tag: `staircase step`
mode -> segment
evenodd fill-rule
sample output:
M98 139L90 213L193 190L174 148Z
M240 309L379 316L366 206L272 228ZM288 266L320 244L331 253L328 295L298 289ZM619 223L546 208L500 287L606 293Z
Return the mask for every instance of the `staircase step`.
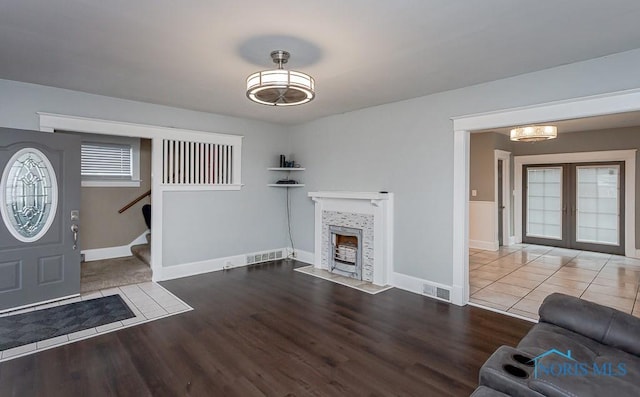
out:
M147 244L143 244L132 246L131 249L132 254L141 260L145 263L150 266L151 258L151 252L150 245L148 242Z

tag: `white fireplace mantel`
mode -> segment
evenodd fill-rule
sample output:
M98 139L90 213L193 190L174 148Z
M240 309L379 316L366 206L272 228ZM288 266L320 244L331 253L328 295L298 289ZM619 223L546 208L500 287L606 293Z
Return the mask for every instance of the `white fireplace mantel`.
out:
M327 264L323 263L322 257L323 243L323 215L324 211L349 213L356 214L373 215L373 272L372 283L381 286L385 286L391 281L393 253L393 193L370 192L332 191L320 191L316 192L309 192L308 196L315 202L315 237L314 267L327 269Z

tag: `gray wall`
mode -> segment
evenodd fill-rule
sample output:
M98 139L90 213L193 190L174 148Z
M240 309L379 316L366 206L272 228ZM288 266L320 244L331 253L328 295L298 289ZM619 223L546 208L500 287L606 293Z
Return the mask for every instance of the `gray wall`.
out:
M267 123L98 96L53 88L0 80L0 125L15 128L38 129L36 111L41 111L244 135L243 152L243 182L248 185L238 192L184 193L166 193L164 256L166 265L203 260L288 245L285 220L284 189L266 188L266 183L273 178L266 170L286 148L307 169L301 178L308 186L292 190L293 231L296 247L313 252L313 205L306 192L318 190L388 190L396 193L394 267L397 272L450 285L452 280L452 247L453 137L451 117L585 96L640 87L640 49L479 85L329 117L287 128Z
M81 249L83 250L127 245L147 230L141 211L142 206L150 202L149 196L139 202L122 214L117 213L119 209L132 200L151 189L151 140L140 139L140 187L81 187L81 218L80 227L82 232Z
M35 130L39 128L37 111L155 125L233 134L244 136L242 168L244 188L240 191L226 192L222 191L212 192L167 193L163 245L164 265L173 265L287 246L284 190L265 186L272 177L265 168L277 164L277 156L288 148L288 133L286 129L274 124L113 98L30 84L0 80L0 126Z
M452 281L452 253L453 131L451 117L553 101L640 87L640 50L628 52L461 89L324 118L292 128L291 147L297 158L307 169L305 176L306 188L295 190L293 200L295 238L300 249L313 251L313 203L306 195L307 191L328 190L363 190L372 191L387 190L395 193L395 248L394 267L397 272L450 285Z
M470 177L469 199L472 201L495 201L494 149L510 151L511 144L509 138L504 135L490 132L471 134L470 141L470 155L469 159L470 169ZM477 190L477 197L471 196L471 190Z

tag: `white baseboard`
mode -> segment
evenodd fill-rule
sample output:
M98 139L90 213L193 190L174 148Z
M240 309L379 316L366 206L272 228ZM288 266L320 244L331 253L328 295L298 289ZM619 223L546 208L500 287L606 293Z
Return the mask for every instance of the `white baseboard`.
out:
M296 255L295 259L298 261L306 263L313 265L315 264L315 257L314 253L306 251L296 249L295 251Z
M127 245L112 247L93 249L82 250L80 254L84 254L86 262L100 260L132 256L131 249L132 246L147 243L146 236L149 232L149 230L147 230Z
M497 251L499 248L499 242L497 241L485 241L473 240L469 240L469 248L479 249L493 251Z
M230 268L242 266L246 266L246 255L238 255L236 256L232 256L201 261L165 267L162 268L162 273L160 281L185 277L210 272L222 270L226 268Z
M446 285L428 280L415 277L395 272L393 272L391 276L391 280L390 284L395 287L400 289L422 295L439 300L449 303L453 303L435 296L427 295L423 293L423 287L425 284L445 289L450 291L450 298L453 299L453 291L452 286Z
M191 276L215 271L226 270L238 267L248 266L247 256L254 256L270 252L283 251L283 258L268 258L259 262L255 262L250 264L251 265L273 260L285 259L289 248L278 248L276 249L263 251L219 258L215 258L206 260L164 267L161 270L158 276L154 271L154 281L161 281Z
M415 277L395 272L391 273L391 280L388 281L388 284L394 287L410 292L418 294L446 302L462 306L463 305L462 288L457 288L428 280ZM445 289L450 291L450 301L439 298L435 296L427 295L423 293L423 287L425 284ZM313 265L315 264L315 255L311 252L300 250L296 250L296 260Z
M517 244L518 242L516 236L510 236L508 239L508 246Z

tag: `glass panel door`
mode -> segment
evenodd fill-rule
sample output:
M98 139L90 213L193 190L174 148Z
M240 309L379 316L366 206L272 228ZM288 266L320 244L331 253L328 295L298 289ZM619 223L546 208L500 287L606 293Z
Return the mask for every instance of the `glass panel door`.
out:
M548 165L526 165L523 171L523 242L528 243L578 249L624 255L624 164L620 162L602 163L558 164Z
M624 169L621 163L612 163L608 164L580 164L574 166L575 182L575 229L573 233L574 246L581 249L586 249L613 253L624 254L623 238L624 234L622 223L624 212L623 204L624 194L624 185L622 177L624 173Z
M546 166L544 167L527 167L525 177L526 181L525 188L525 193L526 206L525 216L526 220L525 235L530 242L535 242L530 239L544 239L563 240L563 166ZM535 243L542 243L540 240Z

